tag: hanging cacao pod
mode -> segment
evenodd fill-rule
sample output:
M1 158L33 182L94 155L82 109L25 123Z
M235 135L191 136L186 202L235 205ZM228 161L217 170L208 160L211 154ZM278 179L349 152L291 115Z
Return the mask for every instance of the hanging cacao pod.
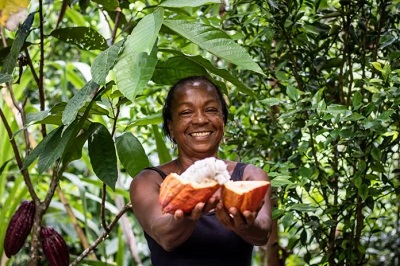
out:
M5 253L8 258L18 253L24 244L30 232L33 225L35 212L35 205L33 201L23 201L12 217L7 228L4 240L4 249Z
M69 255L68 248L64 240L60 234L54 229L50 227L41 227L40 235L41 239L42 249L44 254L48 261L51 266L69 266Z

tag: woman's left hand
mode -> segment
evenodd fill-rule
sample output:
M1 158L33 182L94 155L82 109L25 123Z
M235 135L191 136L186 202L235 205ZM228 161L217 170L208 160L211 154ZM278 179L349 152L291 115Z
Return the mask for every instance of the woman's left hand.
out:
M247 211L247 210L242 213L238 210L236 208L232 207L228 210L223 205L220 201L217 205L215 210L217 219L225 226L234 231L240 231L245 230L252 226L256 218L257 214L257 212L253 212Z

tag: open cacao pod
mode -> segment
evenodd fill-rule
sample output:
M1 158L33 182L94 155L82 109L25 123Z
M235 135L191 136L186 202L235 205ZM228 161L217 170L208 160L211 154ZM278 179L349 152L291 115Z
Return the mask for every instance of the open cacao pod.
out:
M221 197L224 206L228 209L231 207L235 207L242 213L247 210L252 212L258 210L261 206L263 202L265 195L267 191L270 186L270 182L266 181L252 181L231 181L227 182L222 186Z
M171 173L166 177L161 185L160 190L159 202L162 207L162 211L165 213L173 213L179 209L186 213L191 212L197 203L201 202L205 202L216 192L220 185L217 181L210 179L206 179L206 181L201 183L191 182L182 179L179 175L175 173Z
M174 173L170 173L163 181L160 187L159 202L162 208L162 213L173 213L179 209L186 213L191 212L198 202L207 202L212 195L220 188L223 183L227 182L230 178L226 165L224 162L213 157L209 157L202 160L197 161L183 172L181 175Z

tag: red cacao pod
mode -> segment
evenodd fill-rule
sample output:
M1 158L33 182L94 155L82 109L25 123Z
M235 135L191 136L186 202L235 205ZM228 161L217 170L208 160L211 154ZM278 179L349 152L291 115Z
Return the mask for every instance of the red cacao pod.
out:
M190 181L185 180L181 178L178 174L171 173L164 179L160 187L159 202L162 208L163 213L173 213L180 208L184 213L191 212L197 203L202 202L207 202L210 197L217 191L220 185L216 180L210 179L204 179L201 183Z
M30 232L33 225L35 212L35 205L33 201L23 201L12 217L7 228L4 240L4 249L5 253L8 258L18 253L24 244Z
M222 186L221 193L222 202L227 210L231 207L235 207L242 213L247 210L252 212L258 210L261 206L268 188L269 188L271 182L265 181L253 181L249 180L247 181L230 181L226 183Z
M60 234L54 229L50 227L41 227L40 235L41 239L42 248L43 252L51 266L69 266L69 255L68 248L64 240Z

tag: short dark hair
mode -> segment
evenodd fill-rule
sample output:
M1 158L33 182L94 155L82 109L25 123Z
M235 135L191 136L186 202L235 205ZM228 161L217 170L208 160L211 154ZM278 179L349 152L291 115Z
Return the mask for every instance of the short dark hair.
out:
M191 76L182 79L178 81L175 85L173 85L169 91L164 104L162 112L163 120L163 130L165 135L173 141L175 140L171 139L170 132L168 126L168 121L172 121L172 101L177 89L189 83L197 81L201 81L206 83L212 86L216 91L218 95L222 108L223 117L224 123L226 126L229 112L228 110L228 106L223 96L223 94L220 88L207 78L203 76Z

